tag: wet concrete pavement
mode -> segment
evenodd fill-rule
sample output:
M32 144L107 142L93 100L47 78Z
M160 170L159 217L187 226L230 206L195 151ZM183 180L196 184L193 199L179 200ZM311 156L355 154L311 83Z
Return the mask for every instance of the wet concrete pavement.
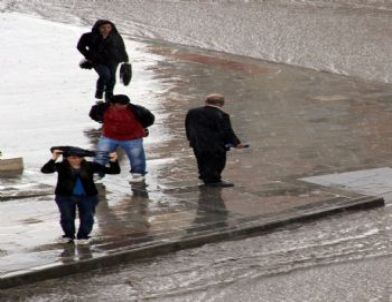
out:
M348 209L362 209L383 205L383 199L367 197L352 193L315 186L293 185L289 188L267 187L256 195L239 189L226 189L183 186L176 184L175 188L160 188L155 190L142 187L132 187L128 196L117 198L109 193L107 198L101 195L101 201L96 214L96 224L91 243L87 245L68 243L55 243L59 236L58 215L54 207L48 212L47 205L48 199L33 200L15 199L2 206L2 213L10 213L15 206L19 207L19 213L7 219L10 215L2 215L1 225L2 235L2 253L0 259L1 274L0 287L4 288L17 285L89 270L130 261L142 257L148 257L181 249L199 246L207 243L255 234L291 223L318 217ZM34 211L30 206L34 202ZM8 204L12 209L7 209Z
M128 165L125 159L121 160L122 172L120 176L107 176L100 187L101 201L98 207L92 242L88 245L59 244L55 241L61 234L58 224L58 213L46 185L53 176L41 176L37 168L47 160L49 146L59 142L47 138L34 146L33 155L27 158L25 175L15 179L1 179L4 188L27 184L24 188L15 191L25 192L25 198L5 194L1 198L8 201L0 204L1 247L0 252L0 288L86 270L187 247L262 231L287 223L345 209L382 205L384 195L366 197L377 193L368 194L335 183L313 180L314 176L388 167L392 140L388 123L392 114L392 87L385 84L364 82L360 80L218 53L170 45L148 43L137 45L136 68L147 70L141 85L135 88L139 100L145 100L157 116L157 122L151 129L151 135L146 141L149 172L145 186L130 186L126 181ZM195 161L185 139L183 123L187 109L201 105L205 95L213 90L225 94L228 98L226 109L232 116L233 125L240 137L251 144L250 150L231 151L224 176L237 184L233 189L217 189L200 187L197 179ZM76 120L71 131L67 132L65 121L57 120L68 139L76 130L84 135L77 141L94 147L99 130L95 123L86 124L87 113L81 110L73 113ZM72 92L76 102L84 101L83 109L88 108L88 97L77 88ZM36 128L37 137L46 134L48 129ZM16 144L19 150L23 150L21 142ZM32 191L41 193L28 196ZM65 112L71 108L64 107Z

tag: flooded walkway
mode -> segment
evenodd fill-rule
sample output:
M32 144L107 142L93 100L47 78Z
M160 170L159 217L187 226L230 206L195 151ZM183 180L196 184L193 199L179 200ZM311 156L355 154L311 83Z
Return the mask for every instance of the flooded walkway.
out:
M93 241L87 246L55 243L60 234L57 210L47 188L54 184L54 176L40 175L39 168L49 157L49 149L51 145L70 144L93 148L99 134L99 126L88 119L87 113L93 102L91 90L96 76L77 69L78 55L74 50L75 41L84 28L61 25L23 16L4 14L8 43L3 48L4 55L10 55L16 41L28 41L30 47L38 49L27 58L19 57L9 62L1 79L5 84L0 97L11 101L0 106L5 117L1 122L1 145L4 153L16 152L24 157L26 169L20 178L0 180L4 190L32 192L32 196L2 196L0 207L0 288L100 267L215 241L262 231L288 223L346 209L379 206L390 200L387 176L392 141L391 130L388 124L392 117L391 86L250 59L167 44L127 42L135 70L135 78L129 88L117 86L118 91L130 94L131 99L150 108L158 118L146 141L148 167L147 186L130 186L127 182L128 162L121 159L121 176L107 176L100 187L101 199L97 212ZM233 126L242 140L251 144L250 150L231 151L224 177L236 183L235 188L222 190L200 187L197 178L195 161L184 135L184 115L189 108L201 105L205 94L217 91L227 96L226 110L232 115ZM47 41L57 45L56 49L47 47ZM61 49L61 61L57 60L57 49ZM38 32L43 39L35 37ZM20 82L14 82L18 75Z

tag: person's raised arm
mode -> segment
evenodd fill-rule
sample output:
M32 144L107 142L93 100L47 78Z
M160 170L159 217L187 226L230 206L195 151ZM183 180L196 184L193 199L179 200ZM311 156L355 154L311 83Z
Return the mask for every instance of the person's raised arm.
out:
M46 174L53 173L56 171L56 161L60 156L62 153L62 151L57 149L56 149L52 151L52 156L50 160L41 168L41 172Z

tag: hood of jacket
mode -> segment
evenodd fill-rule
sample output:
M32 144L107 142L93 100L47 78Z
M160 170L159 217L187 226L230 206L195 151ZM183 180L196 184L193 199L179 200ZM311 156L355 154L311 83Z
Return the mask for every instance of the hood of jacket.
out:
M91 32L95 34L100 34L99 29L100 26L104 24L110 24L112 26L112 30L111 34L119 34L117 29L114 23L108 20L102 19L100 19L96 21L92 28Z

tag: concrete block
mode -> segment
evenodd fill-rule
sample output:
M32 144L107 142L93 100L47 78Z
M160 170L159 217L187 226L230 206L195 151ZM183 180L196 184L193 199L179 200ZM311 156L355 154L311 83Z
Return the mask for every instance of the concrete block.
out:
M23 162L23 158L21 157L17 157L13 158L0 158L0 176L14 174L21 174L23 171L24 167Z

